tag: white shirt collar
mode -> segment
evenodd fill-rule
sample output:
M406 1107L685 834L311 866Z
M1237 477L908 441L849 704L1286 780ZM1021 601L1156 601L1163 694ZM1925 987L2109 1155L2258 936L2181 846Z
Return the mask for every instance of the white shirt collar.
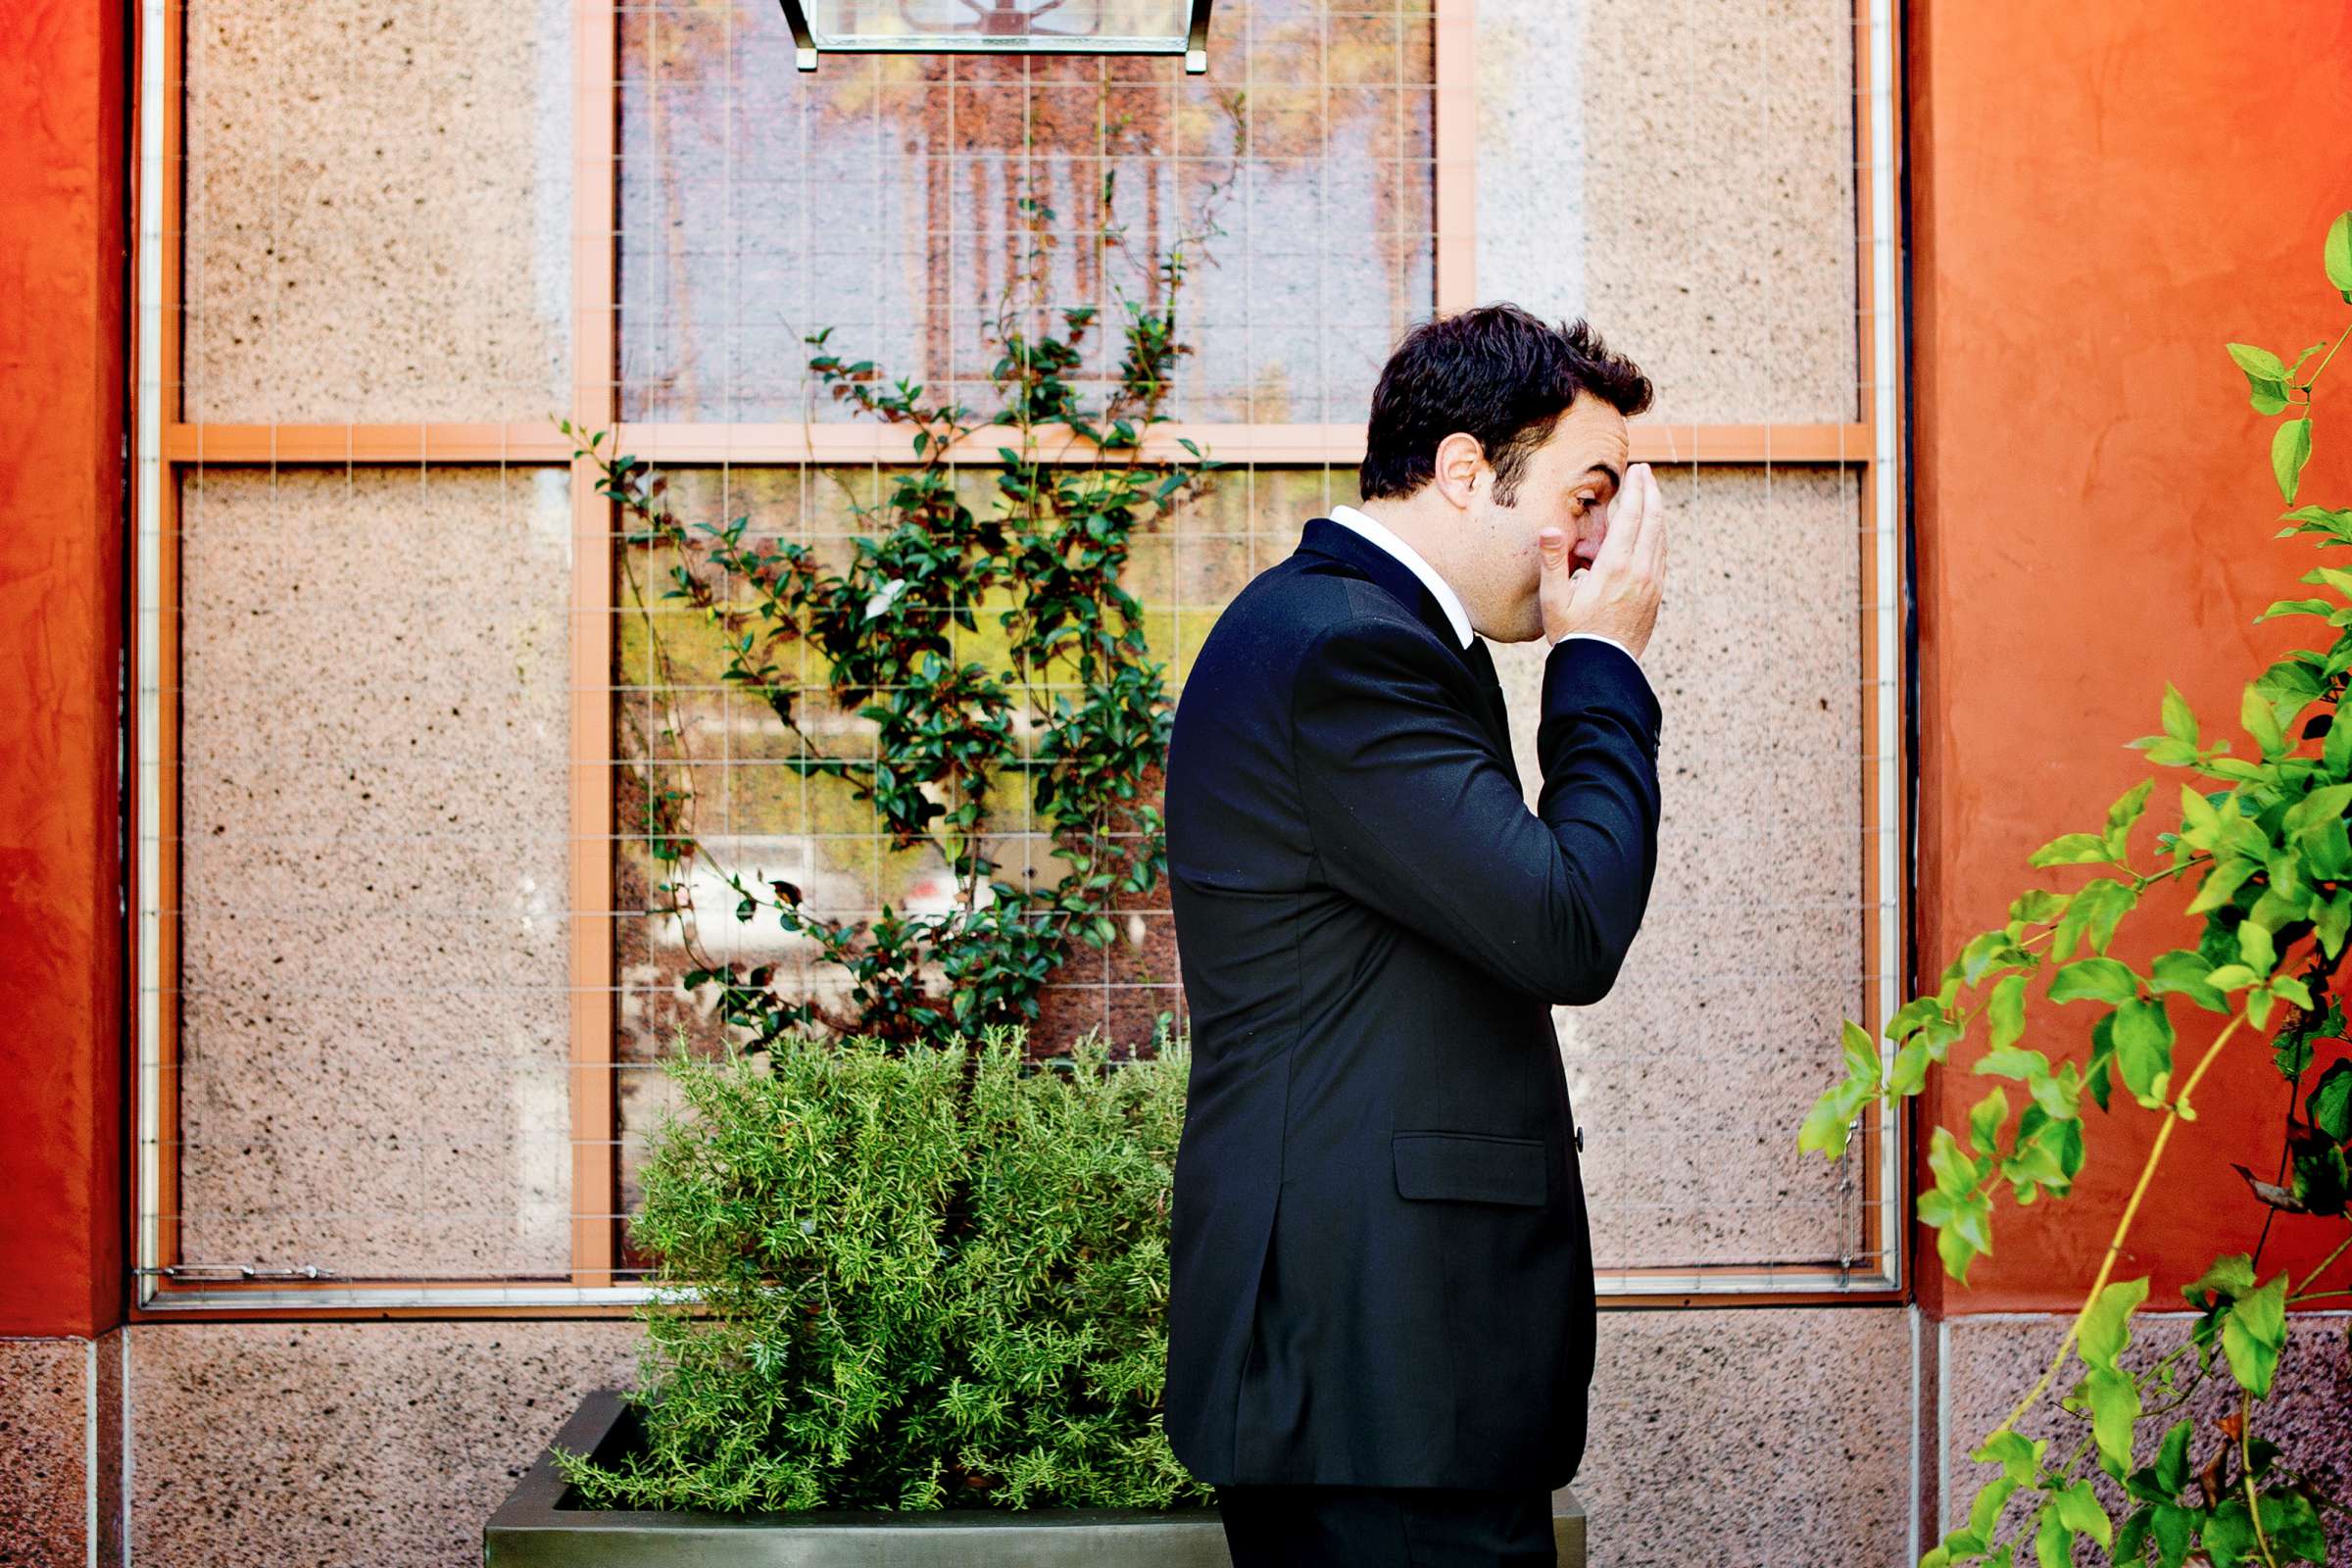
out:
M1457 595L1417 551L1394 531L1358 510L1343 505L1334 505L1328 515L1357 532L1403 563L1430 589L1445 612L1462 648L1469 648L1474 631Z

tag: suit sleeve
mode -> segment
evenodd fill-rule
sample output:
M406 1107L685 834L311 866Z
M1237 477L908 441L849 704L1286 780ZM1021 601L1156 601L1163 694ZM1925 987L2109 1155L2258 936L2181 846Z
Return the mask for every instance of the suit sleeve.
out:
M1292 694L1296 771L1317 858L1330 884L1524 991L1553 1003L1587 1004L1606 996L1642 918L1654 874L1660 799L1656 761L1661 713L1638 662L1621 646L1594 638L1562 639L1545 653L1537 741L1544 780L1533 812L1475 712L1469 674L1447 649L1376 616L1329 627L1307 650Z

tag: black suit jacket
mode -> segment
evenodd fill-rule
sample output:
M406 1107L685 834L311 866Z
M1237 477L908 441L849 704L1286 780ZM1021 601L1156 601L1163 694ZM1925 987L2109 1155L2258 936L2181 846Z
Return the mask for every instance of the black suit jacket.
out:
M1559 1488L1582 1459L1596 1323L1592 1258L1573 1116L1548 1007L1604 997L1641 923L1656 864L1659 706L1628 652L1596 638L1563 639L1546 652L1537 739L1544 779L1531 813L1513 762L1503 701L1483 640L1461 650L1435 597L1402 563L1340 522L1309 519L1294 554L1250 581L1211 627L1180 693L1166 767L1164 827L1193 1057L1172 1199L1165 1429L1178 1459L1203 1482Z

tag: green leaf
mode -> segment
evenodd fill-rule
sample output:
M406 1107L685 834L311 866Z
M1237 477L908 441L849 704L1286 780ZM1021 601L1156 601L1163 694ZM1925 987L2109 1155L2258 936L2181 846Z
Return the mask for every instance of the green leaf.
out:
M2120 1480L2132 1468L2134 1426L2143 1409L2136 1380L2127 1372L2096 1366L2085 1377L2086 1397L2092 1413L2093 1435L2103 1468Z
M2222 1346L2234 1380L2257 1397L2267 1396L2285 1335L2285 1298L2287 1276L2283 1271L2264 1287L2237 1298L2222 1321Z
M2173 683L2167 680L2161 709L2163 729L2169 737L2194 745L2199 735L2198 722L2185 699Z
M2241 724L2258 743L2262 755L2266 760L2278 757L2286 749L2285 737L2276 710L2263 692L2250 683L2244 690L2241 700Z
M2137 1102L2147 1108L2160 1108L2170 1084L2176 1036L2163 998L2147 1001L2132 1000L2116 1008L2114 1031L2117 1071Z
M2183 1296L2192 1305L2209 1306L2214 1299L2238 1298L2252 1292L2255 1282L2249 1253L2237 1253L2217 1258L2199 1278L2181 1287Z
M2328 1548L2323 1525L2313 1499L2299 1492L2265 1493L2260 1496L2262 1528L2275 1555L2282 1559L2324 1563Z
M2280 421L2275 430L2272 448L2272 465L2275 477L2284 501L2292 502L2299 484L2299 476L2309 459L2312 449L2311 421L2307 416Z
M2103 837L2112 858L2120 858L2123 855L2130 830L2143 812L2154 782L2152 777L2140 781L2130 789L2112 805L2106 818L2106 830Z
M1995 1087L1972 1107L1970 1114L1970 1144L1979 1152L1989 1155L1998 1152L1998 1135L2007 1118L2008 1103L2005 1092Z
M2226 345L2227 351L2241 370L2251 377L2281 381L2287 378L2287 368L2276 353L2256 346L2232 342Z
M2201 1536L2201 1544L2216 1568L2234 1568L2257 1550L2252 1515L2242 1496L2232 1495L2223 1500L2206 1521Z
M2197 1005L2218 1013L2226 1013L2231 1010L2224 995L2207 982L2212 966L2202 955L2193 951L2176 949L2159 956L2151 964L2150 990L2157 994L2178 994L2186 996Z
M2103 957L2093 957L2063 965L2054 976L2047 993L2051 1001L2061 1003L2086 999L2114 1003L2120 1003L2137 997L2137 980L2132 970L2119 960Z
M2194 1424L2193 1418L2183 1418L2168 1428L2161 1442L2154 1467L2158 1486L2171 1495L2177 1496L2187 1485L2189 1476L2188 1455Z
M1975 1159L1964 1151L1948 1129L1938 1126L1932 1130L1929 1162L1936 1179L1937 1190L1952 1198L1964 1197L1975 1189L1983 1175Z
M2268 976L2276 963L2276 952L2272 930L2250 917L2239 923L2236 929L2236 941L2241 962L2259 978Z
M2028 863L2035 867L2070 864L2103 863L2111 859L2102 836L2084 833L2069 833L2052 840L2033 853Z
M2028 1440L2013 1430L2001 1430L1990 1435L1971 1452L1971 1458L1984 1462L2000 1464L2008 1478L2022 1486L2037 1485L2042 1456L2047 1446L2047 1440Z
M2117 1368L2117 1358L2130 1340L2130 1316L2146 1298L2150 1280L2144 1276L2134 1280L2115 1282L2104 1288L2085 1314L2078 1334L2078 1351L2087 1365L2112 1371Z
M2337 288L2347 302L2352 302L2352 211L2338 214L2330 224L2324 242L2323 255L2325 270L2330 284Z
M2201 913L2230 904L2238 890L2247 879L2262 867L2258 862L2244 858L2232 857L2225 859L2217 859L2204 878L2197 895L2186 907L2186 913Z
M2112 878L2097 878L2083 885L2054 931L2050 956L2061 962L2073 956L2079 941L2086 934L2093 953L2104 953L2121 918L2136 905L2138 893L2132 885ZM2124 852L2120 843L2115 850L2115 858L2120 859Z
M2113 1547L2113 1533L2111 1521L2088 1479L2080 1479L2055 1494L2054 1506L2058 1518L2072 1532L2090 1535L2104 1547Z
M2067 1527L2060 1518L2055 1502L2044 1504L2038 1514L2034 1540L2035 1555L2040 1568L2073 1568L2073 1550L2075 1532Z
M2180 1568L2190 1548L2198 1518L2197 1512L2173 1504L2158 1504L2154 1511L2151 1522L2151 1535L2157 1544L2159 1568Z
M2339 1059L2328 1067L2311 1091L2306 1107L2307 1118L2327 1137L2338 1143L2352 1139L2352 1059Z
M1990 1044L1996 1051L2012 1044L2021 1037L2024 1025L2024 1003L2028 976L2021 972L2004 976L1995 986L1987 1005Z
M2018 1491L2020 1484L2013 1476L2001 1476L1990 1481L1979 1491L1970 1507L1968 1532L1980 1542L1989 1542L2008 1499Z

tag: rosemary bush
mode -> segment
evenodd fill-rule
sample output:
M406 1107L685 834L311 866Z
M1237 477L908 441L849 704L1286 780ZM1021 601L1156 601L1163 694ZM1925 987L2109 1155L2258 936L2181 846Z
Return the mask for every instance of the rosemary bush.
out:
M647 1436L642 1449L608 1466L562 1454L564 1474L597 1506L736 1510L1078 1506L1165 1507L1214 1499L1176 1460L1162 1432L1168 1205L1190 1054L1162 1031L1155 1055L1113 1061L1100 1036L1082 1036L1066 1058L1027 1062L1018 1026L985 1028L976 1051L959 1037L897 1049L867 1035L824 1043L786 1033L761 1054L698 1060L680 1035L669 1063L688 1109L656 1132L631 1239L660 1258L636 1404Z
M1936 1231L1943 1269L1964 1283L1973 1259L1991 1250L1993 1202L2004 1185L2017 1203L2066 1199L2084 1158L2082 1097L2104 1112L2130 1105L2159 1117L2151 1148L2086 1297L2043 1374L1972 1455L2002 1470L1977 1493L1964 1524L1925 1554L1923 1568L1979 1560L2009 1568L2028 1546L2042 1568L2071 1564L2083 1541L2127 1563L2240 1565L2328 1561L2324 1510L2347 1511L2256 1428L2256 1401L2271 1397L2291 1304L2352 1298L2352 1280L2325 1278L2352 1247L2346 1157L2352 1153L2352 1066L2336 975L2352 921L2352 728L2338 709L2352 666L2352 572L2323 564L2300 578L2336 596L2281 599L2257 617L2315 617L2330 636L2277 662L2245 687L2239 716L2254 755L2232 755L2168 682L2158 733L2130 742L2159 767L2182 769L2222 787L2180 781L2179 823L2156 834L2154 870L2136 870L2131 838L2156 788L2152 777L2124 793L2095 831L2062 834L2030 857L2034 867L2108 867L2071 890L2028 889L2010 906L2007 922L1970 938L1932 994L1907 1000L1886 1026L1887 1059L1866 1029L1844 1022L1845 1080L1822 1096L1799 1131L1799 1148L1838 1155L1862 1110L1885 1096L1913 1096L1982 1018L1990 1047L1971 1070L2022 1086L2018 1114L1998 1085L1972 1105L1965 1132L1933 1128L1929 1158L1936 1185L1917 1197L1917 1218ZM2150 1279L2112 1280L2126 1239L2176 1127L2196 1117L2191 1098L2241 1032L2272 1030L2267 1057L2240 1051L2226 1072L2279 1075L2291 1089L2281 1144L2269 1180L2240 1164L2251 1199L2270 1209L2254 1250L2221 1256L2181 1292L2197 1314L2189 1342L2139 1370L2122 1362ZM2257 413L2276 416L2269 461L2282 499L2292 507L2312 450L2314 387L2352 328L2286 361L2259 346L2228 344ZM2194 880L2183 914L2201 918L2193 945L2164 951L2142 973L2107 952L2122 922ZM2023 1043L2028 990L2039 981L2050 1003L2096 1006L2086 1058L2059 1060ZM2282 1211L2322 1220L2343 1235L2303 1280L2260 1265L2272 1219ZM2015 1427L2067 1367L2070 1349L2082 1366L2061 1403L2089 1428L2065 1454ZM2352 544L2352 512L2308 503L2284 514L2278 537L2308 535L2319 549ZM2352 213L2336 217L2322 247L2327 281L2352 304ZM2236 1387L2230 1409L2204 1430L2179 1411L2219 1366ZM2227 1019L2180 1067L2176 1004Z

